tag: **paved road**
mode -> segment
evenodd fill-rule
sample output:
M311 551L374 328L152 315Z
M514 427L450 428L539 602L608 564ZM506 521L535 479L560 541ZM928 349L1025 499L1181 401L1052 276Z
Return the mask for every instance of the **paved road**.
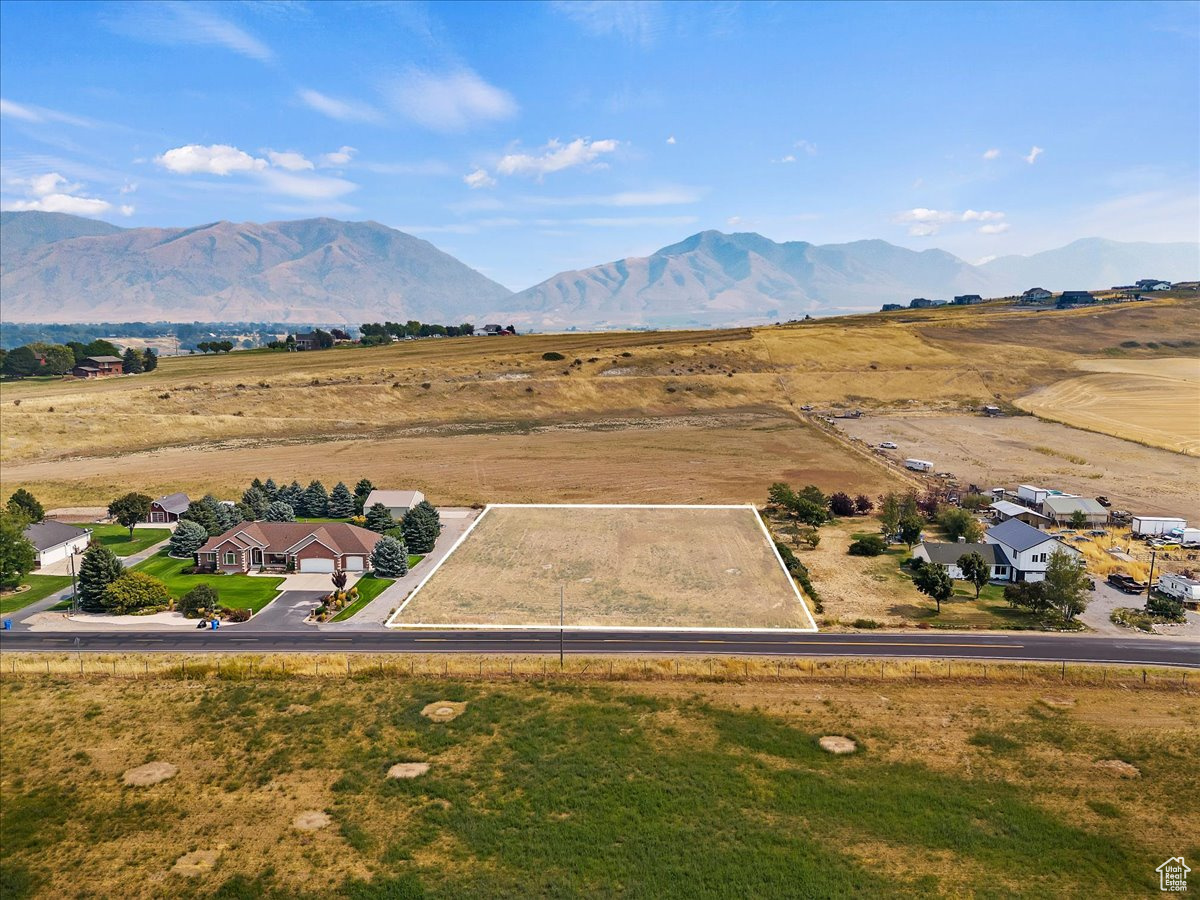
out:
M1052 635L801 634L577 631L564 634L564 650L571 654L738 655L836 657L892 657L1125 664L1200 668L1200 642L1164 638L1148 640ZM177 652L306 652L552 654L559 652L558 632L500 631L287 632L249 632L232 628L218 632L81 633L17 632L0 633L0 651Z

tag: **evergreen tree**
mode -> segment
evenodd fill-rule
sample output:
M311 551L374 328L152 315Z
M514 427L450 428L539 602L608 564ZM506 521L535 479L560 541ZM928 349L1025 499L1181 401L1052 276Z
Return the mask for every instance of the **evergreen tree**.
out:
M263 491L271 502L278 499L279 490L273 478L268 478L263 486Z
M328 505L328 516L336 518L350 518L356 514L355 498L343 481L339 481L330 495Z
M207 535L214 536L221 533L220 521L212 509L201 501L193 500L189 504L187 509L180 516L180 521L190 521L198 524L205 529Z
M152 348L147 347L142 354L143 364L143 370L146 372L154 371L157 367L158 363L158 356Z
M366 513L366 527L371 530L383 534L396 525L388 507L381 503L375 503Z
M406 544L413 553L424 554L431 552L442 529L439 515L434 507L425 500L409 510L403 519L402 526Z
M7 503L7 509L12 513L20 516L28 522L34 523L42 521L45 515L43 507L30 491L22 488L15 491L10 497Z
M252 481L250 487L260 490L265 492L264 485L262 481L256 476Z
M266 509L270 502L266 494L260 486L252 486L243 493L242 502L248 509L254 520L261 519Z
M328 513L329 496L325 486L318 480L313 480L304 492L304 501L305 515L309 517L326 517Z
M374 486L369 479L363 478L357 482L354 492L357 514L362 514L365 509L365 504L367 499L374 489Z
M80 606L86 612L103 612L106 608L104 594L109 585L124 573L124 566L109 547L101 544L92 544L83 554L78 575L78 587Z
M377 542L372 553L371 560L372 569L377 576L389 578L397 578L406 575L408 570L407 559L408 551L404 543L386 535Z
M272 522L291 522L295 521L295 513L292 507L287 503L280 500L276 500L269 504L265 512L264 517L265 521Z
M27 523L24 517L5 510L0 512L0 587L7 589L15 589L26 575L34 568L36 561L36 549L23 533Z
M144 371L144 360L141 353L131 347L126 349L122 357L122 366L124 374L137 374Z
M290 484L279 490L278 495L276 499L281 500L291 506L296 515L305 515L304 506L304 490L295 479Z
M194 521L186 520L180 520L168 543L170 555L179 558L187 558L196 552L208 539L209 535L204 526Z

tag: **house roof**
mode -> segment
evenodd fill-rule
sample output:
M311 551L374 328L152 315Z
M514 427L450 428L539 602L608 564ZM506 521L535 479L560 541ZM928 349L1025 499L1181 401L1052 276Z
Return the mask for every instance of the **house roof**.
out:
M294 336L297 341L302 340L306 340L313 341L318 340L318 336L313 332L306 333L296 333Z
M1045 542L1056 540L1040 530L1017 519L1013 518L987 529L986 537L1016 552L1022 552Z
M121 363L122 359L119 357L108 355L86 357L87 361L99 363Z
M1024 514L1031 515L1041 519L1048 519L1048 517L1037 511L1029 508L1020 504L1005 500L1001 500L990 504L990 508L996 510L1004 515L1012 517Z
M931 562L946 565L956 564L961 556L972 553L979 553L990 566L1006 566L1011 564L1002 547L994 544L978 543L923 543L922 545Z
M400 507L410 508L425 499L422 492L414 490L377 490L372 491L367 498L364 505L367 510L376 503L381 503L389 508Z
M1025 295L1036 294L1051 294L1048 290L1038 287L1028 289L1024 293Z
M270 553L283 553L311 537L338 554L370 554L381 535L367 529L346 523L295 523L263 521L236 525L225 533L209 539L197 552L213 552L224 543L231 542L242 548L257 546Z
M1102 505L1093 499L1078 497L1056 496L1050 495L1043 502L1043 508L1048 508L1055 514L1068 516L1077 511L1081 512L1087 515L1102 515L1107 517L1107 512Z
M175 492L156 499L154 503L167 512L181 514L186 511L190 503L188 496L184 493L180 492Z
M24 529L24 535L34 546L39 551L43 551L63 544L88 534L90 530L50 519L31 524Z

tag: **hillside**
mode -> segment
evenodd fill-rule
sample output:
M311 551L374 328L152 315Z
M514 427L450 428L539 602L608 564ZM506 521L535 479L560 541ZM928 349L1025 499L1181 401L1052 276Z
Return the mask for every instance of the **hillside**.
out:
M31 212L4 213L0 265L6 322L203 321L361 322L376 319L439 321L459 321L466 310L494 305L510 292L427 242L374 222L348 223L326 218L261 224L220 222L183 229L122 229L74 217Z
M754 233L725 234L707 230L646 257L629 258L582 270L565 272L508 298L500 308L502 317L543 328L621 326L675 327L766 323L812 315L875 310L884 302L906 302L915 296L947 299L962 292L1004 297L1038 284L1053 290L1103 287L1144 277L1185 278L1200 270L1196 244L1131 244L1091 239L1031 257L1009 256L976 267L942 250L911 251L877 239L825 246L801 242L777 243Z

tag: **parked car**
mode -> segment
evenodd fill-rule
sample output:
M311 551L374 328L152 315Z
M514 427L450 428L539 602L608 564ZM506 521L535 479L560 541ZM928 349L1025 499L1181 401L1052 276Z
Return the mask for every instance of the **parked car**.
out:
M1176 550L1181 548L1181 544L1179 542L1171 540L1150 541L1150 547L1159 550Z
M1133 594L1137 594L1144 593L1147 588L1147 583L1138 580L1130 576L1120 573L1113 573L1108 576L1107 580L1109 584L1126 593Z
M893 442L889 441L881 442L879 446L882 449L897 449L897 444Z
M1103 506L1107 508L1111 506L1110 499L1105 496L1099 496L1095 498L1098 503Z
M1088 532L1088 534L1095 537L1102 537L1107 535L1107 532L1103 530L1092 530Z

